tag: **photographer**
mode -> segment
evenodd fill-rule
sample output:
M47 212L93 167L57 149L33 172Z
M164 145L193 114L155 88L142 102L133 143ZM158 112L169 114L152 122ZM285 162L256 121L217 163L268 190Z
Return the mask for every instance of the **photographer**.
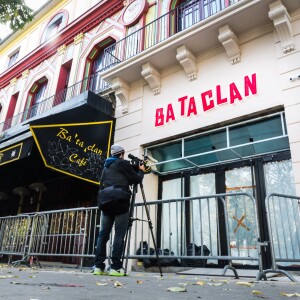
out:
M145 166L141 164L136 171L130 163L130 161L124 160L125 151L123 147L117 144L111 146L111 157L105 160L104 168L100 185L100 190L110 187L116 187L128 192L129 196L126 200L119 201L118 205L113 206L108 209L102 209L100 225L100 230L98 238L95 259L95 268L93 274L96 275L101 275L108 274L105 272L106 246L109 239L113 225L115 225L115 232L114 236L111 261L112 263L109 273L110 276L124 276L124 271L122 267L121 257L123 252L124 243L124 239L128 225L130 201L130 191L129 186L133 184L137 184L142 182L144 176Z

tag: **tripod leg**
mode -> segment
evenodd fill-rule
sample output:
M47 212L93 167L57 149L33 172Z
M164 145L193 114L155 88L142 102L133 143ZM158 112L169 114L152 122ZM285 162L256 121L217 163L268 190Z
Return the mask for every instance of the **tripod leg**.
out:
M125 275L127 274L128 260L130 249L131 230L133 221L132 215L133 216L135 200L136 190L137 192L137 187L135 184L133 188L132 196L129 213L127 229L125 237L123 252L122 259L122 266L123 264L125 258L125 261L124 273ZM126 248L127 246L126 259L125 256L125 254Z
M147 222L148 220L149 227L151 234L152 240L154 247L158 264L159 269L160 273L160 276L163 276L161 267L160 260L157 249L157 245L155 239L153 231L153 226L151 220L149 210L146 201L146 199L144 191L143 185L144 184L140 183L140 187L142 194L144 205L147 217Z

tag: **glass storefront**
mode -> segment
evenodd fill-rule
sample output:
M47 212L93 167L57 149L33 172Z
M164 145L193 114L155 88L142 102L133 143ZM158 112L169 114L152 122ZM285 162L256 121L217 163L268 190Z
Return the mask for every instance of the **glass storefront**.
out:
M257 239L259 231L261 236L267 236L267 227L264 221L257 221L265 219L265 198L268 193L274 192L295 195L295 185L289 151L289 145L283 113L278 113L266 117L236 124L201 134L154 146L148 147L145 153L159 161L155 166L161 179L161 199L178 199L184 197L202 197L201 199L185 202L170 202L162 205L161 221L162 227L160 239L161 247L170 249L177 255L185 253L187 244L191 241L197 245L207 245L212 255L218 255L220 251L220 243L229 242L229 251L228 255L242 257L258 257ZM228 214L228 241L224 241L220 236L220 229L223 225L218 218L220 214L218 203L206 196L220 193L233 194L241 192L247 193L252 196L227 196L225 200ZM245 265L257 265L258 261L246 260L232 261ZM283 212L288 216L288 208L283 207ZM212 263L217 263L217 260L208 260ZM284 225L280 228L284 233ZM276 219L276 211L273 215Z

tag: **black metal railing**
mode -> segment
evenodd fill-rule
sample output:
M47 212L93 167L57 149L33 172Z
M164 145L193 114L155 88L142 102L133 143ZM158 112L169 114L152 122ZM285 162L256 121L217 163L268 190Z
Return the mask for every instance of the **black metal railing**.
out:
M101 78L100 73L104 71L104 69L102 69L97 72L89 76L69 87L59 92L52 96L47 98L16 115L6 120L0 124L0 133L5 131L40 114L47 111L56 106L66 101L71 99L88 90L97 93L99 93L107 89L110 85Z
M113 44L105 49L105 55L106 59L104 63L106 67L110 66L110 67L127 60L144 51L160 43L174 35L192 26L234 4L241 0L192 0L183 3L167 13L136 31Z

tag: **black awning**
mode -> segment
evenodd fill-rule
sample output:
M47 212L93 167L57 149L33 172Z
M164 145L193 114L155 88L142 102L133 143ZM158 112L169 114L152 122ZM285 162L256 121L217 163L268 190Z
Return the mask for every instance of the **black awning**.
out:
M104 161L108 156L114 130L115 120L111 115L112 109L112 104L103 98L88 91L85 95L85 101L80 103L74 107L30 122L30 129L46 167L93 183L98 184L100 179Z
M9 146L0 150L0 167L4 165L15 161L21 159L30 155L33 143L33 139L29 137L29 139L24 140Z
M53 169L94 183L99 184L102 169L104 161L108 156L111 140L113 125L113 121L104 121L102 122L81 123L63 124L41 125L30 126L33 135L45 165L45 166Z

